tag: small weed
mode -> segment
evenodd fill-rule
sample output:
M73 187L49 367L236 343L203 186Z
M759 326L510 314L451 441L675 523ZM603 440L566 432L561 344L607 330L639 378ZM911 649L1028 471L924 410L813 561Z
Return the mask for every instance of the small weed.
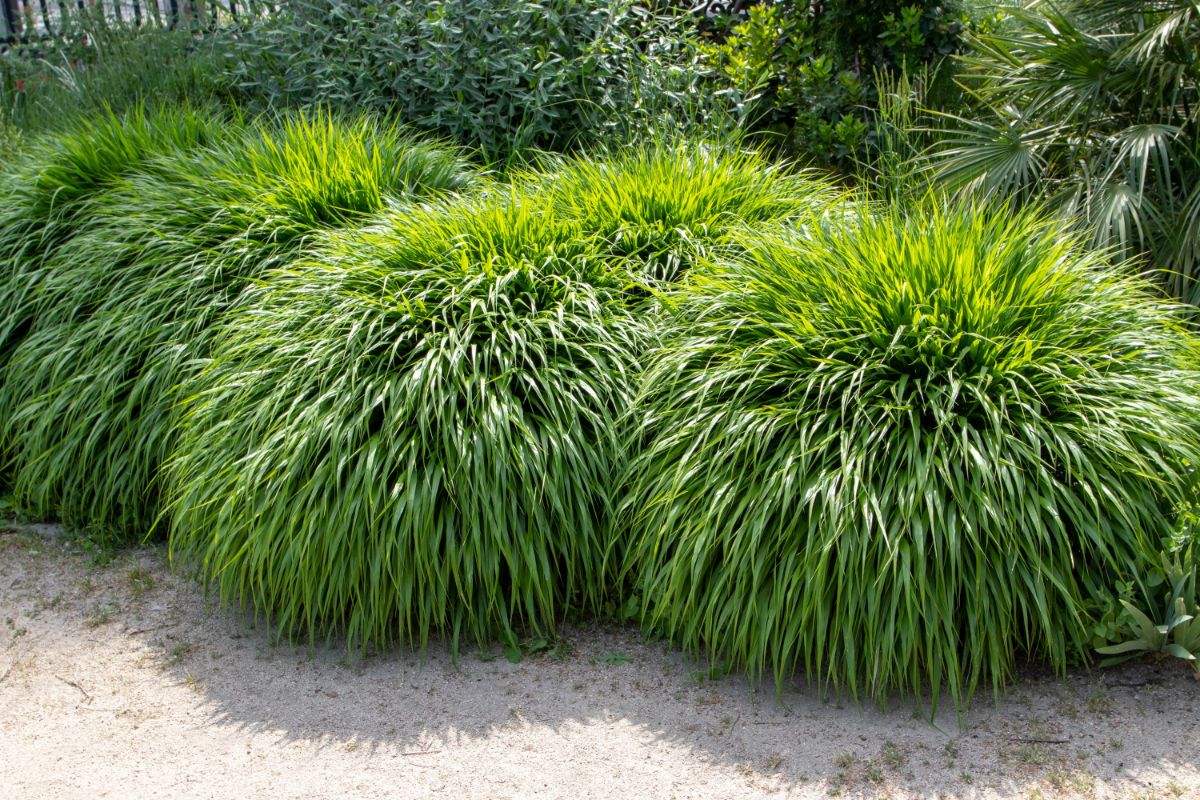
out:
M39 611L44 610L55 610L62 606L65 599L64 593L60 592L48 599L43 599L38 601L36 606Z
M850 753L841 753L834 760L834 765L843 770L851 768L857 761L856 757Z
M1047 777L1048 784L1057 792L1068 792L1085 795L1093 795L1095 787L1095 778L1083 772L1072 774L1055 769Z
M507 659L512 663L519 663L526 657L540 657L554 659L566 658L573 650L573 645L568 641L560 637L538 637L520 640L510 631L501 637L502 651Z
M169 651L169 659L170 663L175 664L179 663L193 651L193 645L189 642L181 640L175 643Z
M100 567L108 566L114 561L120 548L124 543L118 533L99 527L94 527L77 533L76 541L80 547L89 557L93 566Z
M1059 714L1073 720L1078 718L1079 714L1078 708L1073 703L1064 701L1057 706L1057 710Z
M6 625L10 630L12 639L14 640L27 634L27 629L24 627L18 627L13 618L9 617L4 620Z
M876 764L872 762L865 765L864 776L867 781L873 784L880 784L884 782L885 776L882 769Z
M601 663L611 666L616 666L631 662L631 659L623 653L615 652L601 654L595 659L597 663Z
M1124 748L1124 744L1123 740L1114 738L1109 740L1108 744L1109 748L1115 751L1120 750Z
M551 637L530 639L522 642L521 647L524 654L531 657L539 657L553 659L560 659L565 658L573 652L573 645L563 637Z
M91 613L85 619L85 624L89 627L95 628L108 624L119 609L115 603L111 602L104 602L94 606Z
M20 550L29 555L35 556L40 554L42 541L40 537L31 532L6 527L2 529L5 537L4 545L6 550L10 548Z
M1112 712L1114 707L1111 699L1103 689L1097 689L1088 699L1086 705L1088 711L1094 714L1102 715L1106 715Z
M156 587L156 581L151 572L140 565L136 565L127 573L127 580L132 597L136 600L141 600L145 595Z
M967 785L971 785L974 781L974 777L970 773L966 772L961 772L959 776L961 782Z
M1048 755L1044 748L1036 744L1027 744L1017 749L1014 754L1015 758L1021 763L1040 766L1046 764L1048 760Z
M881 757L885 765L892 769L900 769L906 762L906 756L902 750L894 743L890 741L885 741L881 751Z
M764 759L764 766L766 771L771 772L775 772L782 766L784 759L782 755L778 753L769 753Z

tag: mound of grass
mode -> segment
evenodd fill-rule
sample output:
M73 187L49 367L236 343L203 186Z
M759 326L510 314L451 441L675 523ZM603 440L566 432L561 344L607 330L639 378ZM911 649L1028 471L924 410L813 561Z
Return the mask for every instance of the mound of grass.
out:
M172 439L173 388L207 356L212 330L247 283L298 255L313 232L348 224L392 205L474 186L478 178L452 153L416 140L368 118L351 119L320 114L292 116L233 131L193 154L160 159L123 179L88 208L89 228L55 252L42 293L57 300L40 308L37 327L14 352L0 396L0 431L14 458L13 495L29 514L58 515L70 526L97 526L125 536L145 536L158 516L156 474Z
M605 527L622 454L615 421L628 405L647 330L622 292L629 276L599 255L577 225L559 220L541 196L512 191L389 215L371 229L333 235L319 254L262 285L226 330L210 366L190 384L177 448L168 468L172 554L196 565L226 599L248 603L270 615L283 635L345 635L351 644L426 643L431 634L482 641L510 640L521 631L548 633L566 612L594 609L601 603Z
M89 224L94 204L123 177L139 170L156 157L187 152L212 141L231 124L223 115L209 110L180 107L146 110L139 107L125 115L103 114L88 120L82 120L64 132L24 140L21 152L0 174L0 263L5 267L0 273L0 364L26 333L41 308L54 306L57 299L41 288L47 273L45 265L61 246Z
M632 538L627 558L648 628L685 645L782 681L795 669L852 694L884 699L893 691L950 695L961 707L983 680L999 688L1020 656L1042 657L1057 667L1087 657L1089 609L1115 578L1154 556L1188 490L1188 466L1200 459L1200 377L1196 370L1197 340L1148 286L1121 275L1035 218L974 209L918 210L746 241L743 256L677 294L677 316L650 362L636 409L639 429L623 510Z
M652 288L683 279L696 263L731 244L731 234L744 228L769 229L812 214L815 209L832 206L842 195L809 172L793 171L750 150L740 150L728 145L681 141L658 141L605 154L559 160L528 180L551 198L561 216L573 219L598 239L599 251L630 264L636 281Z

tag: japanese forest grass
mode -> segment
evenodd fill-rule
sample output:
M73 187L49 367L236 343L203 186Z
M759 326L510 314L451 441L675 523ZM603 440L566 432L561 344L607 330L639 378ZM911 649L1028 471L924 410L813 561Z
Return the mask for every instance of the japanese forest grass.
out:
M91 210L116 183L158 157L184 153L213 141L222 131L234 125L225 116L209 110L175 107L150 110L139 108L123 116L107 114L91 120L82 120L68 130L31 139L16 159L5 166L0 183L0 368L31 326L49 292L42 290L42 282L53 273L44 266L66 242L91 223Z
M560 219L538 198L512 189L483 197L393 213L371 228L332 235L319 254L271 277L226 328L210 366L189 384L178 446L168 468L172 556L198 565L226 598L270 615L282 635L343 636L355 646L403 641L423 646L432 635L486 642L530 632L548 633L567 610L595 611L602 603L606 525L622 451L616 420L628 405L639 355L647 346L650 330L624 292L629 276L600 255L578 225Z
M77 124L64 132L35 137L22 143L21 151L0 170L0 372L4 369L14 349L30 331L42 308L54 307L54 293L44 285L54 274L46 263L79 232L91 223L90 209L123 177L158 157L186 152L213 140L223 128L234 125L222 114L204 109L175 107L148 110L140 107L120 117L109 113ZM7 484L10 477L10 457L0 436L0 487Z
M596 241L599 251L607 258L624 261L633 282L631 290L645 294L685 281L694 266L736 244L733 234L744 229L767 230L803 220L807 223L842 205L846 195L809 171L798 170L735 144L664 137L612 151L542 162L540 171L522 176L531 191L544 193L561 218L574 220Z
M1117 580L1153 563L1189 493L1190 470L1200 456L1200 391L1196 341L1176 308L1034 217L976 208L858 213L858 222L807 229L803 235L759 235L746 241L741 258L726 261L673 295L673 317L648 363L638 400L622 522L630 542L624 563L647 629L720 661L781 682L800 668L821 685L882 700L896 692L944 694L963 707L981 682L1002 686L1021 657L1044 660L1058 668L1088 657L1091 613Z
M769 165L755 155L701 143L678 142L558 161L484 197L451 200L446 207L389 214L370 230L335 234L317 256L270 277L225 329L211 366L188 385L179 447L169 469L172 550L218 583L223 598L267 612L284 635L344 635L352 645L401 641L422 645L433 635L481 641L551 631L562 616L595 612L611 602L610 516L625 456L621 431L644 355L656 334L646 296L685 276L699 257L729 245L733 229L750 225L777 225L824 207L836 195L825 185Z
M159 515L157 473L173 438L174 387L207 356L212 330L247 283L298 255L313 232L347 224L395 203L473 187L477 178L453 153L416 140L370 119L298 114L232 131L192 154L170 156L125 177L88 208L88 228L54 253L45 268L54 286L40 292L37 324L14 351L0 393L3 441L12 456L12 490L16 503L32 516L59 516L67 525L106 532L119 538L147 536Z

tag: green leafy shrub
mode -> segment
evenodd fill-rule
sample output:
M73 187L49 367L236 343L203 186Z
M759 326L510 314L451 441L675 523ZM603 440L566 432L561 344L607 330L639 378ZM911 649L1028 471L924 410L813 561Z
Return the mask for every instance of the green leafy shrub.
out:
M1129 259L1147 258L1169 293L1194 303L1200 302L1195 276L1200 266L1200 199L1200 61L1196 57L1200 18L1193 0L1102 0L1093 3L1043 4L1009 12L1010 24L973 40L974 52L963 61L962 81L977 101L970 114L943 116L941 140L930 155L930 165L947 187L967 195L1040 203L1062 212L1066 223L1086 233L1093 247L1109 247Z
M173 438L174 389L206 355L212 331L247 283L294 257L316 231L352 223L396 203L474 186L476 177L453 153L415 141L395 128L371 120L310 113L231 130L200 151L163 158L124 178L87 210L90 225L47 261L36 299L36 324L12 355L0 393L0 437L13 457L13 496L30 514L60 516L68 525L106 528L122 536L146 536L159 513L156 475Z
M1057 668L1088 654L1089 609L1115 578L1151 561L1173 528L1173 509L1188 497L1189 465L1200 457L1200 374L1196 370L1197 343L1174 309L1156 300L1149 289L1033 218L974 208L851 215L857 222L806 226L793 235L757 236L746 243L744 256L677 293L676 316L649 362L634 417L638 424L622 517L631 537L627 561L648 629L759 674L770 669L780 682L798 666L821 682L882 699L895 690L949 694L965 705L982 679L999 687L1020 655L1046 659Z
M288 635L344 633L351 643L424 642L433 634L515 644L522 629L545 635L568 610L595 610L601 601L606 520L622 452L615 420L628 406L638 356L644 348L648 328L629 307L623 289L629 276L596 253L577 223L560 220L538 195L500 189L484 198L390 214L369 229L332 236L319 254L266 283L227 328L210 366L189 385L181 417L182 435L169 468L172 552L218 583L222 597L251 603Z
M491 159L502 160L531 147L561 149L577 142L675 126L701 114L716 101L698 89L699 73L691 67L696 58L682 17L652 12L633 0L441 0L429 3L373 2L366 0L305 0L290 3L241 35L234 43L229 76L251 102L284 106L317 102L352 108L371 107L410 124L480 149Z
M783 149L804 159L849 170L855 163L869 158L875 133L876 74L890 75L905 70L924 79L926 68L934 68L944 57L958 51L970 22L960 3L925 0L845 0L815 4L806 0L772 0L749 7L746 18L733 26L727 36L705 48L712 70L743 97L752 97L757 126L781 135Z

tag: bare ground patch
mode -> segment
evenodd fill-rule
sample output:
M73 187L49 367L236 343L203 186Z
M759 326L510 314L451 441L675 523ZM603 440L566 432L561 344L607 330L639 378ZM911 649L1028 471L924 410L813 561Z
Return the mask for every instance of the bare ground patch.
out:
M134 549L99 568L51 526L0 531L0 786L13 798L296 798L543 797L704 798L806 797L888 798L1200 798L1200 685L1181 664L1144 662L1109 671L1027 675L997 703L982 695L963 719L944 709L933 723L917 703L897 702L887 710L827 700L800 683L777 697L772 686L755 689L740 675L721 676L629 628L575 627L539 654L513 665L498 651L464 652L455 664L438 644L423 657L403 650L349 659L342 648L277 645L251 618L215 606L194 583L171 572L161 548Z

